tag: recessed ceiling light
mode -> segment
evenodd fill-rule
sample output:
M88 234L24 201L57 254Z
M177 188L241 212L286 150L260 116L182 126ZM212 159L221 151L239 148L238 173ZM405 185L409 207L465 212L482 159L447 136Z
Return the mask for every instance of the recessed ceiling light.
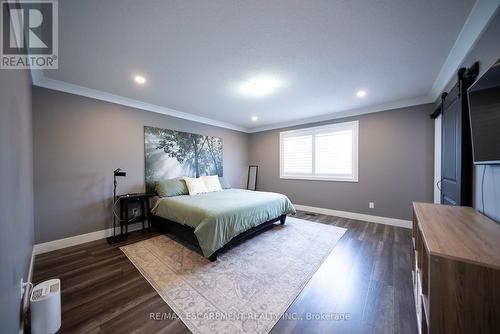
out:
M255 122L256 120L257 122L258 118L257 116L253 116L252 115L251 120Z
M366 96L367 94L367 92L363 90L359 90L356 95L358 98L361 98Z
M140 75L136 75L134 78L135 82L139 84L141 84L141 85L146 83L146 81L145 77L144 77Z
M259 76L250 79L242 83L238 88L239 93L243 95L255 97L267 96L275 92L282 85L281 81L273 77L267 76Z

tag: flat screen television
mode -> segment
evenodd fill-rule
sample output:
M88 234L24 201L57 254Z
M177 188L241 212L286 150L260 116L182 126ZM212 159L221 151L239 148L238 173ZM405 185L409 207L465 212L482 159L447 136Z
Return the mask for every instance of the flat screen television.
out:
M474 164L500 164L500 58L470 87L468 91L470 118Z

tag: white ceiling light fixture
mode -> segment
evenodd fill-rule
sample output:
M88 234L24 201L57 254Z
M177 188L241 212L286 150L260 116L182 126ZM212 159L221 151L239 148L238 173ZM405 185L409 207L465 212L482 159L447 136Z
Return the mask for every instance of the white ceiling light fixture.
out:
M251 119L253 122L257 121L258 119L258 117L256 116L252 116Z
M276 92L282 85L281 81L276 78L269 76L259 76L251 79L242 83L238 88L238 92L244 96L255 97L261 97L270 95Z
M358 98L362 98L366 96L367 94L368 93L364 90L359 90L356 94L356 95Z
M134 78L135 82L141 85L145 84L146 82L146 80L144 76L140 75L135 75Z

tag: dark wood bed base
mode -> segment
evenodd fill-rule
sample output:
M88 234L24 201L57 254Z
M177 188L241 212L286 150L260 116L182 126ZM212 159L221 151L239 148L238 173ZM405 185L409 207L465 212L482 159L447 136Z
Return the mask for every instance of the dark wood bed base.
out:
M163 232L169 232L194 245L201 250L201 248L194 232L194 228L184 225L175 222L155 215L150 212L149 219L154 228L158 229ZM286 219L286 215L282 215L278 217L265 222L250 229L238 235L208 258L211 262L216 261L217 255L243 240L252 236L280 220L280 224L284 224Z

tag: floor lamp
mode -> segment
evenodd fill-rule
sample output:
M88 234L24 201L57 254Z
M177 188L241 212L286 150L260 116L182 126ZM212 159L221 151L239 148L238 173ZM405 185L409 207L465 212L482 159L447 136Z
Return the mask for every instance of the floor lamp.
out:
M113 237L109 237L108 240L109 243L113 243L117 242L116 237L115 231L116 227L116 215L114 210L117 200L116 194L117 182L116 178L119 177L125 177L127 173L119 168L113 171L113 202L112 206L113 220Z

